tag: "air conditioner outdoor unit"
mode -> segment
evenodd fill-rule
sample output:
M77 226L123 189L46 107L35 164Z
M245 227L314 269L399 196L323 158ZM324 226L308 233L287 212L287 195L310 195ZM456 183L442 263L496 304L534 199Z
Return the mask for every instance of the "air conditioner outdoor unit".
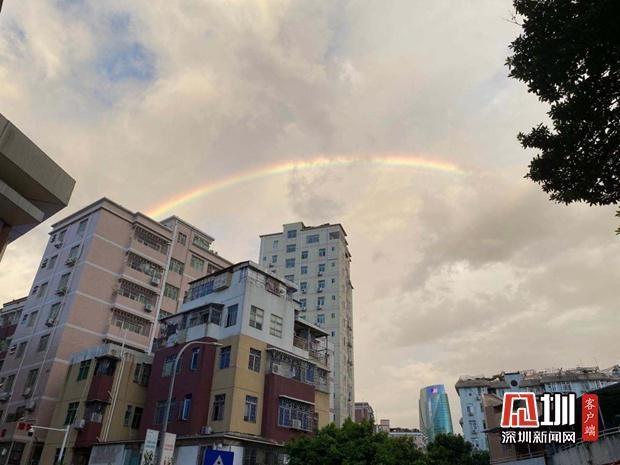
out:
M85 419L78 419L80 420L75 420L72 426L76 429L82 429L85 427L85 423L86 423Z
M280 365L276 363L272 363L272 370L271 368L272 373L277 374L280 372Z
M307 290L305 289L303 289L301 290L302 294L306 294L307 292Z
M321 306L317 306L316 309L318 310L322 310L323 307Z
M27 387L23 392L23 397L30 397L32 394L32 389L31 387Z
M323 288L320 288L320 286L317 290L318 293L322 293L323 292Z
M0 395L0 401L7 401L10 397L10 393L8 392L1 392Z
M43 260L41 264L41 268L45 268L46 267L48 263L48 259L47 258Z
M148 312L152 312L154 308L153 304L149 303L145 303L144 308L145 311Z
M273 263L269 263L269 268L273 268L275 265Z
M16 351L17 346L16 345L12 345L11 347L10 345L9 351L8 351L11 355L15 353Z
M69 257L65 262L65 263L67 266L71 266L75 265L76 261L76 258L74 257Z
M319 276L323 276L323 272L320 271L316 274Z
M54 247L58 249L59 249L63 246L63 242L59 241L55 241L57 242L54 242Z
M30 411L31 412L35 410L36 406L36 401L32 400L28 400L30 401L27 401L24 407L26 411Z
M45 325L49 327L53 327L55 325L56 321L54 318L48 318L45 323Z
M200 434L207 435L212 433L212 428L209 426L202 426L200 430Z
M150 281L151 285L158 286L159 286L161 282L161 278L160 278L156 276L152 276Z
M61 287L56 290L56 294L59 295L65 295L67 291L67 287L66 286L62 286L64 287Z
M298 430L302 429L302 424L301 420L297 419L293 419L292 422L292 428L294 429L298 429Z

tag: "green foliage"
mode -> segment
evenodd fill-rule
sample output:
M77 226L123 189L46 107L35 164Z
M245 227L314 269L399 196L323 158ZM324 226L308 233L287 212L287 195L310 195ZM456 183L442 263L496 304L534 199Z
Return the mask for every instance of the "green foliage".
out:
M385 433L374 433L371 422L357 423L347 420L341 429L332 424L323 428L314 437L306 436L294 440L287 445L287 452L290 458L290 465L489 465L488 453L473 452L471 444L465 442L461 436L447 435L439 435L433 444L429 445L427 455L418 449L410 438L391 438Z
M526 134L520 133L518 137L523 147L537 149L538 153L530 163L528 177L540 184L553 200L564 203L583 201L593 205L606 205L620 203L620 35L617 28L620 23L620 2L616 0L513 0L518 18L522 18L522 32L510 45L513 54L507 61L511 76L527 84L530 92L536 94L540 100L550 104L551 129L542 123Z

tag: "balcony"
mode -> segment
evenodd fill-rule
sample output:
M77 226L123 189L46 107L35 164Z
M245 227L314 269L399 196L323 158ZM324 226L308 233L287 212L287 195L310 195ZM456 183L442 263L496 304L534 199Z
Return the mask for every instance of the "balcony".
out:
M167 258L167 254L169 245L169 241L140 227L136 227L129 247L142 255L153 258L155 261L165 262Z
M321 329L302 320L295 320L295 332L293 340L293 346L307 353L307 357L323 365L327 366L328 362L327 343L327 337L328 333Z
M125 309L129 309L141 314L148 314L154 312L158 296L155 291L147 288L125 279L121 278L118 286L114 292L113 305Z

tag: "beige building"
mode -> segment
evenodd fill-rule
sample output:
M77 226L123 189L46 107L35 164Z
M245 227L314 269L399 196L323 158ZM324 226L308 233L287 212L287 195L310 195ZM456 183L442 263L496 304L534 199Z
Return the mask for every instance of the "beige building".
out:
M68 203L75 184L74 180L5 117L0 114L0 261L7 244L19 237L66 206Z
M3 413L0 423L0 464L36 464L46 438L43 431L30 438L19 426L23 421L42 426L50 426L56 405L60 400L73 354L102 344L121 345L137 352L149 352L157 329L156 323L160 317L173 314L179 309L189 282L230 264L211 249L213 238L175 217L158 222L138 212L133 212L105 198L82 209L53 225L49 240L14 334L0 373L0 409Z
M292 282L298 289L294 296L301 302L301 318L326 330L334 349L333 371L334 389L331 405L334 421L338 424L342 424L346 418L354 418L354 377L352 287L350 273L351 255L349 251L344 228L339 224L325 224L318 226L307 226L300 222L283 225L283 232L261 235L260 256L260 264L275 274Z

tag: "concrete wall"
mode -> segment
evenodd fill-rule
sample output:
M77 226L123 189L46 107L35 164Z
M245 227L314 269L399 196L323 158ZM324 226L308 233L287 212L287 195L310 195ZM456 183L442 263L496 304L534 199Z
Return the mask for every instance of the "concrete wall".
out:
M582 443L572 447L554 453L547 461L547 465L581 465L585 464L594 465L606 465L620 460L620 432L606 437L601 437L598 442L586 443Z

